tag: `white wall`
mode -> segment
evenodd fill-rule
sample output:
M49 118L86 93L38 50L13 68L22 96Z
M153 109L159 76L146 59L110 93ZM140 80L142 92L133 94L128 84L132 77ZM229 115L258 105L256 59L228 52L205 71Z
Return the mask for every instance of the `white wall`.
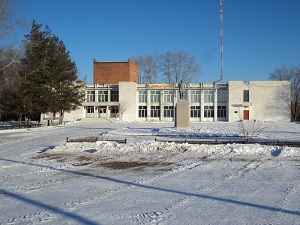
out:
M69 112L65 112L64 115L64 121L75 121L83 118L84 117L83 115L84 111L83 106L80 106L79 108L74 111Z
M136 121L137 119L137 84L134 82L120 82L119 85L119 98L120 108L123 107L125 107L124 113L122 117L122 121Z
M229 97L229 117L229 121L237 121L243 119L243 110L249 110L249 121L272 121L274 122L279 121L290 121L290 111L289 106L286 100L283 96L283 92L284 93L289 95L290 85L289 81L251 81L247 83L242 81L228 81ZM249 90L249 103L243 102L243 90Z

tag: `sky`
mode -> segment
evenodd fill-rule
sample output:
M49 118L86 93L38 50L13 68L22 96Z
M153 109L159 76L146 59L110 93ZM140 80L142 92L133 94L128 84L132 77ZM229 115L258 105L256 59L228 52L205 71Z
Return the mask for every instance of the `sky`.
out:
M132 57L164 53L168 51L175 52L182 51L194 57L202 72L196 82L213 82L220 79L220 31L219 0L97 0L25 0L22 12L29 22L33 20L44 25L48 25L54 34L62 40L69 51L72 59L76 62L80 78L87 76L86 83L93 83L93 59L104 62L123 62ZM300 0L224 0L223 7L223 23L224 33L223 37L224 51L223 57L224 81L239 80L245 81L256 80L268 80L271 72L282 65L293 66L300 65ZM29 33L30 28L25 32Z

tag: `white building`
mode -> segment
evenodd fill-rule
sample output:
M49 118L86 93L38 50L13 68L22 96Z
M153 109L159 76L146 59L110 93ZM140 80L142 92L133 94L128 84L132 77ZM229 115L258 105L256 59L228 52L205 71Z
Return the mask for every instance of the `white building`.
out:
M248 82L238 81L231 81L227 83L206 83L186 84L184 98L188 101L190 109L190 121L229 121L229 122L242 120L259 121L290 121L290 110L289 106L290 84L288 81L252 81ZM179 97L179 93L177 84L138 84L134 82L121 82L117 85L105 84L88 85L86 89L86 100L78 110L69 113L65 113L65 120L73 120L80 119L96 121L106 120L113 121L117 120L128 121L174 121L174 116L176 103Z

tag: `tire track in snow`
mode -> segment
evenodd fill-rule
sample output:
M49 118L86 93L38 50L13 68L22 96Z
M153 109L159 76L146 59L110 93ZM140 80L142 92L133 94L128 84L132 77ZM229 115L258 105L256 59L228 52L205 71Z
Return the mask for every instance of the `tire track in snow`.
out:
M68 208L68 210L78 210L85 205L94 204L100 201L102 201L108 198L109 198L115 194L126 191L133 188L137 188L141 185L149 184L161 179L164 179L169 176L185 170L188 169L192 169L197 167L201 165L207 164L209 162L198 161L197 159L196 163L194 160L193 162L182 165L178 165L171 169L172 170L162 172L158 174L150 176L150 177L129 182L132 184L121 184L118 188L112 189L109 190L96 196L88 197L87 197L76 202L74 201L69 203L65 203L65 204ZM176 154L177 155L181 153ZM173 154L172 157L174 156ZM133 185L136 184L138 185Z
M281 209L298 210L299 214L300 213L299 208L293 209L289 209L290 202L294 201L298 201L300 194L300 182L295 180L293 183L289 182L285 183L288 185L286 186L281 188L279 192L280 193L279 196L283 196L272 204L276 204L277 207ZM277 217L278 218L282 218L282 213L278 211L274 211L266 217L265 216L264 221L277 221ZM297 205L298 204L299 206L299 202L295 204ZM297 222L295 221L295 224L299 223ZM278 220L279 222L280 220L280 219Z
M133 185L124 184L115 189L109 190L96 196L88 197L76 202L74 201L70 203L65 203L69 210L79 210L86 205L95 204L100 201L102 201L113 196L115 194L129 190L133 188L139 187L139 185L144 185L152 183L157 181L161 179L165 179L169 176L185 170L189 170L197 168L197 167L206 165L210 163L210 161L217 160L224 160L223 156L218 155L216 156L210 155L203 158L193 160L193 162L188 163L174 167L172 170L156 175L143 179L130 182L138 184L137 186ZM135 216L135 220L142 223L144 218L147 221L151 221L155 223L164 221L166 217L165 215L171 213L172 209L183 207L196 197L192 196L187 196L164 208L158 211L153 212L149 212ZM257 160L249 163L237 172L233 172L228 174L225 174L222 179L220 179L216 182L211 182L203 186L202 186L200 190L204 190L208 189L217 188L217 185L221 184L225 181L227 181L243 176L247 173L255 169L259 166L265 162L262 160ZM203 162L203 159L208 160Z
M56 178L44 180L39 179L36 183L31 183L22 185L18 185L13 187L9 187L10 191L16 192L14 191L16 191L20 193L28 193L30 192L39 190L43 188L51 187L55 185L61 184L61 183L75 179L82 176L78 175L72 175L74 176L69 176L60 178ZM57 173L56 175L58 175Z
M135 186L134 183L143 185L152 183L161 179L164 179L179 172L183 172L185 170L191 170L203 165L203 166L210 163L210 160L221 160L219 156L215 157L211 154L210 156L198 159L196 159L191 162L182 165L178 165L173 168L169 171L154 175L150 177L143 179L139 179L135 181L129 183L133 184L123 184L114 189L109 190L96 196L87 197L79 200L80 201L73 201L68 203L64 203L64 208L67 208L67 211L79 210L86 205L93 204L106 199L116 194L140 186L138 185ZM190 196L186 196L188 197L181 198L177 201L159 211L146 213L140 215L134 216L137 221L140 217L141 222L144 220L149 221L153 221L153 223L163 222L166 214L171 213L172 209L182 207L187 204L190 200L195 197ZM224 180L232 179L249 171L254 168L257 168L258 165L253 162L248 164L245 168L236 173L231 173L226 176L221 180L217 182L210 183L201 188L201 190L213 187ZM38 187L47 186L51 186L52 181L47 182L43 185L37 184L37 186L32 185L24 188L29 190L32 188L34 189ZM26 215L26 218L29 219L31 215ZM34 220L35 215L32 215L32 220ZM80 175L73 178L81 177ZM65 180L69 180L68 176ZM211 159L207 161L202 161L204 160Z
M158 211L148 212L140 214L134 216L134 220L138 222L138 224L147 224L151 223L155 224L159 224L164 222L166 218L169 218L168 214L172 214L172 210L182 207L185 207L191 201L195 199L195 197L193 196L188 196L183 198L182 198L166 207L165 207ZM207 185L202 186L200 190L205 190L209 189L209 190L217 188L219 184L223 185L223 182L226 182L231 181L245 175L250 172L256 169L267 161L259 159L258 159L247 164L247 165L240 169L236 172L234 172L226 174L220 179L216 181L205 184ZM194 169L201 165L202 164L193 163L191 164L186 166L186 169ZM212 160L212 158L209 159ZM214 159L217 160L217 158Z
M42 212L36 212L8 219L4 222L1 222L0 225L5 224L5 225L16 224L37 224L50 222L50 224L52 220L58 218L59 216L59 215L48 211L44 211Z

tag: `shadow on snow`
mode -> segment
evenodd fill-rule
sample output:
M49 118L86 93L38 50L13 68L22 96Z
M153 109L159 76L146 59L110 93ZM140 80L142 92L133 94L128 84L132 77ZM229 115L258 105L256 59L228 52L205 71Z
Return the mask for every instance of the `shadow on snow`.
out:
M170 189L147 185L126 181L109 177L102 176L86 173L66 170L64 169L59 169L51 166L47 166L38 164L19 161L8 159L0 159L2 161L17 163L33 166L41 167L51 169L51 170L74 174L82 176L90 177L104 180L128 185L136 187L142 188L164 192L172 193L186 196L190 196L199 198L212 200L222 202L244 206L265 210L300 216L300 211L295 211L272 207L253 203L245 202L223 198L206 195L198 194ZM5 190L0 189L0 194L3 194L15 199L22 201L35 206L50 210L61 215L77 221L81 223L91 225L95 225L99 223L94 222L83 217L69 212L67 212L62 209L39 202ZM278 154L279 152L273 154Z

